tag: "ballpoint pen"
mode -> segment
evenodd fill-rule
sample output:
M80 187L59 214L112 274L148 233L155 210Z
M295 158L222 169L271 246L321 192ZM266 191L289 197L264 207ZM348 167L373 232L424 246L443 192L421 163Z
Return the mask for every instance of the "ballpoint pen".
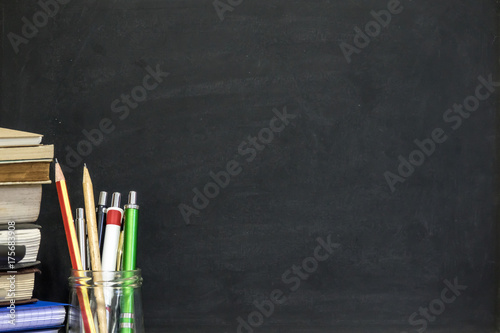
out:
M86 261L87 255L87 251L86 249L87 245L85 225L84 212L84 208L78 208L76 211L75 227L76 229L79 246L82 265L83 270L88 270L87 259Z
M103 191L101 191L99 197L98 204L96 208L97 217L98 235L100 251L102 257L104 241L106 229L105 226L106 211L107 205L106 207L107 197L107 192Z
M133 273L129 272L136 269L137 236L139 206L137 205L136 192L134 191L129 191L128 203L125 207L124 228L124 242L123 265L124 274L129 275ZM134 332L134 307L133 288L125 286L122 301L122 312L120 315L120 333L130 333Z

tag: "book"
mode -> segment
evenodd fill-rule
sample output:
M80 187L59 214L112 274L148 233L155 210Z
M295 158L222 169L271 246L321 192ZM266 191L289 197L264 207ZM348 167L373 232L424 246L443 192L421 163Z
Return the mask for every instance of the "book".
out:
M30 160L43 159L52 159L54 155L54 145L40 145L35 146L13 147L6 147L0 148L0 161Z
M0 305L9 305L12 298L16 301L28 300L32 299L35 279L35 273L40 273L40 270L36 268L26 268L21 270L0 272Z
M12 264L0 265L0 271L14 270L18 270L22 269L39 265L41 262L37 260L36 261L24 263L15 263L13 269L11 265Z
M7 224L3 225L0 225L0 270L5 269L12 270L15 268L14 264L35 264L40 246L41 234L40 230L41 226L29 223L15 225L8 226ZM14 266L9 266L10 263Z
M46 159L42 160L30 160L8 161L0 161L0 186L4 183L39 182L50 182L49 170L52 159Z
M0 147L25 146L29 146L36 145L40 144L43 136L39 134L22 131L9 129L5 128L0 128Z
M17 331L26 332L31 330L55 328L63 326L66 316L66 308L67 304L43 301L37 301L37 302L29 304L15 306L14 319L10 315L10 309L7 307L0 308L0 332L13 332Z
M51 183L49 172L54 152L54 145L41 145L42 135L38 134L8 129L0 127L0 307L0 326L0 332L14 331L21 332L33 331L42 332L58 332L65 320L66 312L65 306L58 303L40 302L32 297L36 273L40 272L39 268L31 267L40 263L37 259L41 239L40 226L29 223L37 220L39 216L42 192L42 184Z
M19 184L17 185L4 185L0 186L0 224L5 224L10 221L15 221L16 223L33 222L38 219L42 195L42 186L38 184Z

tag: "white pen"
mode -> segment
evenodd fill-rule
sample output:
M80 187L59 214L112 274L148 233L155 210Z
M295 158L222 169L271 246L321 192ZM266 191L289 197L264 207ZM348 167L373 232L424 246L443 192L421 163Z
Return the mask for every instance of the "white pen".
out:
M106 217L106 223L104 241L102 259L102 268L104 280L105 281L104 295L107 312L108 322L114 321L110 317L110 310L114 294L114 289L105 283L113 279L114 275L113 273L108 273L116 270L116 263L118 246L121 229L121 223L123 216L123 211L120 207L120 193L116 192L112 195L111 207L107 208Z
M116 268L116 259L118 246L120 235L121 227L121 223L123 215L123 211L120 207L120 193L116 192L112 194L112 201L111 205L107 210L106 222L106 226L103 249L102 262L102 271L114 271Z

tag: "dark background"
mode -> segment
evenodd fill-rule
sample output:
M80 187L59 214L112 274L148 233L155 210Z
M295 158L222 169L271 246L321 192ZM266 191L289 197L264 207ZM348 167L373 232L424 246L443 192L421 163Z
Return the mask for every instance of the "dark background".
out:
M476 0L400 1L404 9L348 64L338 44L343 41L353 45L354 26L362 27L371 20L370 11L386 9L388 1L370 0L340 1L244 0L220 21L211 0L70 1L15 53L7 33L21 34L23 16L30 20L41 7L34 1L2 1L2 76L0 126L45 134L43 142L55 144L55 154L64 165L73 209L83 206L81 162L71 167L65 158L85 137L82 131L96 129L103 118L110 118L115 128L85 157L96 191L137 191L140 207L139 266L144 271L143 300L147 332L236 332L238 315L245 318L255 309L253 302L264 300L274 288L287 291L288 299L254 332L416 332L407 320L411 314L440 296L446 278L469 287L428 326L428 331L457 332L493 332L496 299L495 122L496 94L488 99L455 131L442 119L444 111L473 94L480 75L497 79L497 1ZM35 296L45 300L67 301L70 262L54 183L45 186L39 222L43 227L40 255L42 275L38 275ZM193 187L201 188L233 158L242 163L243 171L187 225L177 207L182 203L192 205ZM428 138L434 128L442 128L449 137L404 183L398 183L393 194L382 175L387 171L397 173L399 154L406 158L417 147L412 141ZM317 237L328 238L341 246L292 294L280 278L287 269L313 254ZM298 116L250 163L237 154L239 143L268 126L275 107ZM148 66L170 73L123 121L110 109L113 101L142 83Z

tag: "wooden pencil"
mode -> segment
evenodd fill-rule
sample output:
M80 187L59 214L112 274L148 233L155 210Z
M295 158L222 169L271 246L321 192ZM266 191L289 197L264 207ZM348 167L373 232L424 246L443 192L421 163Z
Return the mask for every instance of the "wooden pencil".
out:
M86 216L91 266L97 280L102 281L101 270L101 262L97 226L95 205L92 181L86 165L84 165L83 176L83 182L82 180ZM107 323L106 310L103 287L102 286L96 286L95 293L99 326L99 333L107 333Z
M82 271L82 266L79 248L73 221L72 212L67 191L65 179L60 166L56 158L55 163L55 180L64 227L68 245L72 268L78 272ZM96 332L92 313L91 312L87 289L77 288L77 295L79 302L83 320L85 332L90 333L94 333Z

